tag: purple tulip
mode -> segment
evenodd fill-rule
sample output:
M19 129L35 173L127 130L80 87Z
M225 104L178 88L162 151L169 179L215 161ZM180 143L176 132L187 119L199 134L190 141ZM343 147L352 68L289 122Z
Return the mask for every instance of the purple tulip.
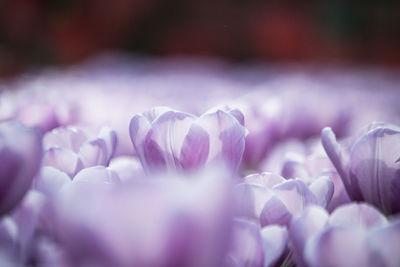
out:
M381 266L398 266L400 263L400 256L393 251L399 251L400 245L400 222L398 219L390 222L377 210L371 206L364 204L348 204L340 207L333 212L330 216L322 209L316 206L306 209L302 215L292 222L289 230L293 253L296 263L300 266Z
M65 128L57 128L46 134L43 139L44 151L43 165L53 167L65 173L71 177L84 168L100 165L104 166L108 166L114 151L116 144L116 135L114 131L107 127L102 128L97 136L92 136L84 131L75 127L67 127Z
M329 157L340 176L349 195L353 200L360 201L365 201L374 205L386 213L391 214L400 212L400 128L391 125L380 123L373 123L358 136L352 138L345 144L341 145L337 142L333 131L329 128L325 128L322 132L322 143Z
M20 123L13 121L0 123L0 178L0 215L1 215L9 211L16 206L28 190L35 175L39 169L42 155L42 146L41 135L37 132L23 126Z
M236 208L237 215L257 220L263 226L273 224L284 225L288 225L292 219L300 215L303 209L310 205L321 205L323 208L327 206L333 194L333 184L328 177L321 177L308 186L299 179L292 179L286 180L279 176L268 173L262 173L248 176L244 178L244 183L238 184L235 189Z
M327 207L327 211L332 211L339 206L350 202L350 199L345 189L342 181L320 143L313 142L305 144L298 141L290 141L279 145L274 149L262 168L266 170L281 174L284 178L289 179L297 178L303 181L308 187L316 180L324 176L329 177L334 184L334 192L332 198Z
M132 142L136 152L146 172L151 172L163 170L175 171L190 170L197 169L207 164L213 164L221 162L234 172L238 169L244 149L247 130L242 126L243 116L239 111L235 110L229 112L219 111L206 113L199 117L189 114L172 110L168 108L160 107L151 110L141 115L137 115L132 118L130 125L130 133Z

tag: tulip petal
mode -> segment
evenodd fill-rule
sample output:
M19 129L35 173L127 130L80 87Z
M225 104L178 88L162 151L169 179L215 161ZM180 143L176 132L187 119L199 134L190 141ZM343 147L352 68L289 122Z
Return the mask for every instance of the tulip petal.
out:
M392 186L400 183L399 163L396 162L400 154L400 131L395 130L388 128L376 128L365 135L356 142L353 147L350 159L351 176L357 181L362 195L365 200L381 208L384 212L391 213L400 211L400 206L399 202L400 190L399 186Z
M253 266L255 267L259 266L263 266L264 258L263 250L263 246L261 236L260 228L255 222L244 219L235 219L233 227L233 235L229 255L238 266Z
M270 198L273 197L273 192L269 189L265 187L256 185L242 183L235 186L235 197L236 211L238 216L241 216L254 219L258 221L260 217L262 211L265 205Z
M185 113L172 111L168 111L157 118L152 124L151 130L147 134L145 142L145 156L148 163L153 161L160 162L159 157L162 156L162 158L165 162L167 167L173 170L180 170L181 166L178 160L179 160L180 153L186 136L187 135L194 120L193 116Z
M373 252L379 251L379 253L385 263L385 266L391 267L395 267L400 266L400 220L398 219L392 222L388 226L376 229L370 234L368 242L372 247Z
M110 163L110 169L111 169L117 173L119 178L120 178L121 182L127 182L137 177L142 177L144 174L142 166L140 162L137 158L133 157L118 157L113 159L112 159Z
M65 173L55 168L48 166L44 166L46 167L42 167L40 174L36 179L35 184L35 189L45 194L46 195L51 195L49 196L56 194L64 185L69 183L70 181L71 183L71 178Z
M90 167L98 165L103 165L104 167L107 163L107 147L105 141L102 139L96 139L91 141L90 141L83 144L80 148L79 153L79 157L84 167Z
M309 185L310 190L316 197L319 205L323 207L327 207L331 200L334 192L334 185L330 178L326 176L321 176Z
M328 225L329 215L324 209L318 206L311 206L306 208L300 216L292 221L289 228L290 239L291 239L293 257L297 265L302 267L307 266L303 257L305 247L308 240L314 235L318 234L322 230Z
M285 251L287 246L288 238L288 233L285 227L274 225L264 227L261 231L264 255L264 267L274 266L281 257Z
M362 198L358 186L355 182L351 180L349 173L348 166L349 162L348 155L344 153L342 148L337 141L334 133L331 128L327 127L322 130L321 137L321 141L326 153L336 169L341 178L346 189L349 195L355 200L361 200Z
M264 186L270 188L287 180L278 175L272 173L266 172L262 172L264 173L257 174L253 174L249 175L244 178L244 182L248 184L251 184Z
M363 203L360 204L356 203L353 203L345 205L339 207L332 213L329 221L330 225L337 226L335 225L344 226L354 226L354 227L370 229L370 228L379 227L387 225L387 220L377 209L370 205Z
M198 124L207 131L210 137L210 142L209 161L222 161L230 167L235 172L239 166L243 154L245 143L245 137L247 134L247 130L238 121L235 117L230 114L220 110L216 111L217 112L203 114L196 122Z
M203 166L206 162L208 157L209 149L209 136L205 130L196 124L193 124L190 129L183 143L180 155L180 161L184 169L193 169L197 167Z
M82 182L89 183L110 184L116 184L120 183L120 181L118 175L113 171L109 169L102 166L93 166L95 167L91 167L83 169L79 172L77 174L73 179L73 183Z
M100 131L97 137L105 141L107 153L106 154L106 165L108 165L114 153L115 149L117 145L117 136L115 131L109 127L103 127Z
M370 263L369 253L366 232L360 229L337 227L330 227L310 239L307 243L305 250L305 258L308 266L314 267L329 266L341 266L345 267L360 266L372 266Z
M56 147L60 147L70 149L76 153L79 151L80 147L87 139L87 135L81 130L75 127L69 127L65 128L61 127L62 128L57 128L45 134L43 140L44 150L48 150L48 149Z
M297 179L291 179L284 182L273 187L274 192L285 205L290 213L295 216L299 215L306 206L316 204L318 203L317 199L314 195L305 184L301 180Z
M55 168L67 174L71 177L75 175L78 170L82 168L82 163L76 154L72 150L56 147L55 148L51 148L45 151L43 158L43 166L50 166Z
M147 171L149 171L148 163L147 163L144 150L144 144L147 134L149 131L151 127L151 123L149 121L145 116L141 115L136 115L131 119L129 129L130 137L136 153L138 156L142 164L143 168Z
M288 210L285 204L277 196L273 196L267 200L261 212L260 216L260 220L261 226L265 226L273 224L282 225L288 225L290 222L292 218L292 214Z

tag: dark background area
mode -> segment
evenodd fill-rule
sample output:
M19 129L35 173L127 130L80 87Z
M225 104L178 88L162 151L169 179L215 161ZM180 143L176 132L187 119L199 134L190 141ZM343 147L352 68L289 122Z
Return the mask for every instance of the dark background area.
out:
M87 58L106 52L131 52L138 55L161 57L175 55L216 57L235 62L288 62L342 64L370 64L388 67L400 66L400 1L392 0L373 1L317 0L302 1L290 0L263 1L259 0L204 0L198 1L176 0L3 0L0 3L0 76L8 76L17 74L32 66L53 64L62 65L77 63Z

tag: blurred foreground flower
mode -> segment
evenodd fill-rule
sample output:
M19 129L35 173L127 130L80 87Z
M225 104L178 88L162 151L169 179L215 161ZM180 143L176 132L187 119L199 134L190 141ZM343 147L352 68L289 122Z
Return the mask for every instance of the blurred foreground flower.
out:
M206 113L199 117L189 114L162 107L157 107L141 115L137 115L132 118L130 125L130 132L132 143L145 171L150 172L164 170L177 171L197 169L207 164L221 162L235 173L238 168L242 158L245 144L245 138L247 131L243 124L244 120L241 112L237 110L226 112L219 110L215 112Z
M40 166L42 155L42 146L41 135L37 132L24 126L18 122L14 121L0 122L0 215L4 214L16 206L30 187L32 181Z
M380 209L385 213L392 214L400 212L400 127L382 123L373 123L368 127L359 135L352 138L342 145L337 142L333 131L329 128L325 128L322 132L322 142L326 152L340 175L349 195L353 200L360 201L365 201L374 205Z
M54 212L54 224L55 236L65 254L70 265L115 266L221 266L225 254L227 250L231 228L231 193L230 178L227 173L214 170L186 177L164 176L160 178L144 179L138 178L123 186L105 186L102 182L89 184L77 183L72 183L61 191L59 197L53 202Z

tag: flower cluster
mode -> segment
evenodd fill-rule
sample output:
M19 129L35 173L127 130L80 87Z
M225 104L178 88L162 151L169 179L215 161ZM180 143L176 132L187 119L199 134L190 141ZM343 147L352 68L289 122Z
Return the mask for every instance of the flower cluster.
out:
M36 80L17 85L19 90L2 92L0 101L0 266L220 266L224 267L255 266L400 266L400 127L396 126L397 107L386 104L399 99L394 91L384 90L389 99L379 100L368 106L353 106L367 91L355 90L347 91L348 99L343 100L338 92L320 91L311 77L299 79L290 74L271 83L260 83L252 88L245 73L233 75L201 73L201 69L161 70L153 66L152 74L143 78L138 71L128 76L109 70L118 80L104 80L100 83L117 87L135 81L136 88L122 88L106 91L75 78L68 72L42 78L41 84L58 87L66 96L58 102L51 91L35 89ZM192 81L201 81L210 88L201 92L189 89L184 93L188 75ZM66 81L81 87L78 97L63 88ZM361 131L360 124L384 117L389 123L371 123ZM312 89L307 93L301 93L302 85ZM155 95L147 95L148 87L154 88ZM331 72L331 79L325 80L335 84L335 75ZM168 96L161 93L170 88ZM61 116L60 110L68 111Z

